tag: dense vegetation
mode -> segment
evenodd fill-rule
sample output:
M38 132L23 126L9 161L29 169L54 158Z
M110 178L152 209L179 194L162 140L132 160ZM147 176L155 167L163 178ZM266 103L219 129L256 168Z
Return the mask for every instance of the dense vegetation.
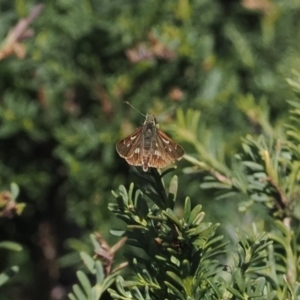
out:
M201 299L296 299L300 296L299 276L299 193L298 188L300 159L299 140L300 47L300 5L298 1L266 0L221 1L217 0L138 1L128 0L76 0L46 1L43 6L32 0L1 1L0 6L1 15L0 38L0 188L0 299L67 299L69 292L72 299ZM174 168L162 173L156 170L145 173L128 165L115 151L115 143L143 123L143 117L124 103L129 102L142 112L156 115L162 128L185 148L186 156Z

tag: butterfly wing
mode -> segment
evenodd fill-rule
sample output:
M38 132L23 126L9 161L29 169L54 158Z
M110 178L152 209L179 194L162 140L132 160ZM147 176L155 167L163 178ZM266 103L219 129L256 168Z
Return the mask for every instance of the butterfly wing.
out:
M138 127L132 134L118 142L116 145L116 149L119 155L125 159L130 165L136 165L134 166L143 165L142 158L141 140L142 136L142 127Z
M166 156L168 156L170 161L173 162L176 160L180 160L183 156L184 155L184 151L182 147L169 137L162 131L161 130L157 130L157 139L160 141L164 148Z
M163 168L177 160L181 159L184 154L184 150L183 149L180 145L175 142L162 131L158 129L157 130L156 139L155 139L153 152L149 160L149 166L152 167L159 168Z
M148 167L159 168L163 168L177 160L181 159L184 154L184 151L182 147L176 143L162 131L156 128L155 134L151 143L152 146L150 151L144 149L143 140L143 127L139 127L130 135L117 143L116 148L118 154L126 160L130 165L137 166L143 166L143 170L147 172Z

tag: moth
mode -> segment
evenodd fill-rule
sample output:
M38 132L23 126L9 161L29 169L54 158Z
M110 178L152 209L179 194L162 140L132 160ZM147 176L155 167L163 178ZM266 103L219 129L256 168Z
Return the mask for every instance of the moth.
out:
M147 114L143 126L139 127L131 134L127 137L123 139L116 144L116 149L119 155L126 160L128 164L135 166L141 166L145 172L151 167L154 168L163 168L177 160L181 159L184 154L183 148L169 137L162 131L158 127L156 119L153 115Z

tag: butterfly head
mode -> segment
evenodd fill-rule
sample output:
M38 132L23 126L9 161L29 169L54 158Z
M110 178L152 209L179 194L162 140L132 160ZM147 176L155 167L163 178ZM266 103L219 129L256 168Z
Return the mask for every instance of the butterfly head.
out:
M157 127L157 122L156 118L152 115L151 114L147 114L146 117L145 121L144 122L144 126L146 125L150 125L156 127Z

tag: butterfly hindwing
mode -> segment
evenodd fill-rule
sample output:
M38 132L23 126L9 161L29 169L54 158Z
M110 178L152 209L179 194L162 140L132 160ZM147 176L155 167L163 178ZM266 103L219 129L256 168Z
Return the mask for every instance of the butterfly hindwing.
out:
M183 156L184 152L181 146L180 146L176 143L170 138L162 131L161 130L157 130L157 134L155 140L153 144L153 149L152 154L149 160L149 166L152 167L159 168L163 168L170 164L176 160L180 159Z
M164 149L163 154L167 157L169 161L173 162L176 160L177 160L181 159L184 154L184 150L183 149L180 145L175 142L162 131L161 130L157 130L157 141L158 139L160 146L161 144L160 148Z

